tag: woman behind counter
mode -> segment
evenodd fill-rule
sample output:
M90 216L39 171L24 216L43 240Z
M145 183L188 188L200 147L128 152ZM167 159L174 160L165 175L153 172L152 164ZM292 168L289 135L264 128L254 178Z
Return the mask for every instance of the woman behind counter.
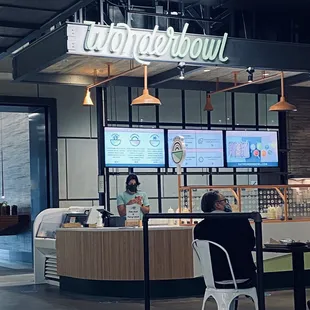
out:
M131 174L127 177L126 182L126 191L117 196L117 205L118 211L120 216L126 216L126 206L136 204L140 206L140 215L142 219L143 214L147 214L150 210L150 206L147 194L146 193L139 190L138 191L138 187L140 184L137 175L133 174Z

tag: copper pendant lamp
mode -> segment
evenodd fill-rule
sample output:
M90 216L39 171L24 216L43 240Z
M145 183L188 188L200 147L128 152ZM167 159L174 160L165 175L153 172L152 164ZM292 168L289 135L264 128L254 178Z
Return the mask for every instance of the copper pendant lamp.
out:
M207 96L206 104L204 108L204 111L213 111L213 107L211 101L211 97L209 93Z
M161 105L161 103L159 99L155 97L150 95L149 92L147 82L148 73L146 64L145 66L144 64L144 85L143 94L140 96L134 99L131 104L133 106L156 106Z
M297 111L297 110L296 106L289 103L285 100L284 91L284 74L282 70L281 75L281 97L279 102L273 105L269 108L269 111L282 112Z
M87 88L85 97L83 102L83 106L93 106L94 104L91 98L90 94L90 90L91 89Z

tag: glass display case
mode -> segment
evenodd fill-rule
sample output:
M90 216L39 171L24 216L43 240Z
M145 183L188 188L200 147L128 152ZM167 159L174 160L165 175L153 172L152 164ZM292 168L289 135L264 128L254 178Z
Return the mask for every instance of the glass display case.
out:
M281 221L293 221L310 220L310 184L296 184L292 185L271 185L225 186L188 186L179 188L179 212L186 213L201 213L200 206L201 197L207 192L216 190L222 193L229 201L232 208L233 212L260 212L264 220ZM179 224L184 225L191 225L195 224L196 220L184 220Z
M46 214L43 216L38 228L36 235L36 238L45 238L56 239L56 230L61 227L65 217L65 215L62 211L58 213Z

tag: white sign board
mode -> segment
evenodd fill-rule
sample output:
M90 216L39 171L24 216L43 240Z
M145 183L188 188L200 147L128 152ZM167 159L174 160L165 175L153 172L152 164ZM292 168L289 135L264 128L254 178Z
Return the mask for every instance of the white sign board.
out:
M181 61L198 64L205 65L209 63L218 64L225 63L230 59L224 54L228 39L228 34L226 33L221 37L195 35L195 34L187 34L188 26L187 22L184 26L182 33L175 32L174 28L170 27L165 31L159 31L157 25L153 30L143 29L134 29L123 23L116 24L112 23L110 26L98 25L92 22L86 22L83 24L75 24L69 23L67 29L68 43L68 53L73 54L95 56L110 58L134 59L141 64L149 65L151 61L177 62Z
M133 205L126 205L126 220L129 221L136 221L140 220L140 205L136 204L131 204Z

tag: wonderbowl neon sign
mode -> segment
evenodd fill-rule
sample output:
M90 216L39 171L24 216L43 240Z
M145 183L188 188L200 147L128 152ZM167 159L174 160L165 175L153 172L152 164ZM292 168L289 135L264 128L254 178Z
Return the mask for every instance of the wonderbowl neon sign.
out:
M178 61L183 60L203 62L212 62L216 61L226 63L229 59L225 54L225 50L229 34L225 33L222 38L204 36L200 37L196 35L187 34L189 24L185 23L182 33L178 33L174 31L173 27L169 27L165 32L159 31L157 26L151 31L130 28L127 24L122 23L116 24L112 23L109 27L96 25L87 21L88 26L84 42L84 51L91 52L107 57L110 52L110 56L122 58L134 58L138 63L148 65L150 61L155 59L165 61Z

